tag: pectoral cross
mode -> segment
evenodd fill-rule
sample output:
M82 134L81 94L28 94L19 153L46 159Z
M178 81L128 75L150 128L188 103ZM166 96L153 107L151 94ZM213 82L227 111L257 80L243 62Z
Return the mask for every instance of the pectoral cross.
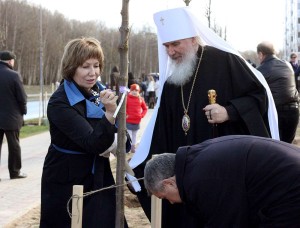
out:
M163 26L164 24L164 19L161 17L160 21Z

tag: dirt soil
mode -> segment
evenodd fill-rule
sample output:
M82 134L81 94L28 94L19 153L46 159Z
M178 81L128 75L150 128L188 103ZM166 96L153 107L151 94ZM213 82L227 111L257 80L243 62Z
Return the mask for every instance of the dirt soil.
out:
M142 209L136 196L129 191L127 187L125 187L124 200L125 198L125 209L124 207L125 215L126 219L129 226L129 228L149 228L151 227L149 222ZM40 206L36 206L38 207L33 208L24 215L5 226L2 228L38 228L39 226L40 210ZM115 176L116 159L111 160L111 165L113 172ZM132 154L128 154L128 159L130 158Z
M143 211L137 199L134 195L129 192L129 194L126 190L125 197L125 216L127 221L130 228L150 228L150 224ZM39 226L40 208L40 206L39 206L32 209L24 215L4 227L5 228L38 228Z

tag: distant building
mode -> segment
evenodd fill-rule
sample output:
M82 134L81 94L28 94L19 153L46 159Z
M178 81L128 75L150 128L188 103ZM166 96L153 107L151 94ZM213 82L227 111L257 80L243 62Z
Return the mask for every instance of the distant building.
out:
M285 20L285 43L283 52L284 58L284 59L289 60L289 57L292 52L298 53L298 56L300 56L300 0L286 0L286 8L285 13L286 11Z

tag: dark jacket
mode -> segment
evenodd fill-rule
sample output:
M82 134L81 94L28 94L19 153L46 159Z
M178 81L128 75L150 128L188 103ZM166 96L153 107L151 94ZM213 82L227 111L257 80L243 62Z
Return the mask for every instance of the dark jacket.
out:
M206 227L241 227L245 228L264 227L299 227L300 223L300 150L295 146L276 140L252 136L226 136L206 141L200 144L188 147L180 147L176 154L176 168L175 172L177 185L181 199L189 209L189 211L198 221L197 228Z
M10 65L4 62L0 61L0 129L9 130L18 130L22 127L23 121L23 115L27 113L27 96L24 89L20 76L17 72L12 69Z
M289 63L285 61L279 59L274 55L270 55L265 58L257 69L261 72L266 79L272 93L274 100L276 106L286 104L293 102L298 102L298 92L296 88L294 74L293 70Z
M84 185L84 192L96 190L113 185L114 181L110 166L109 159L98 155L110 147L114 140L116 130L115 126L109 123L102 110L103 104L97 106L85 98L73 83L65 81L54 93L49 100L47 112L50 126L51 142L44 164L42 177L41 208L41 222L40 227L70 227L71 220L67 212L67 203L72 194L73 185ZM83 199L83 227L95 228L98 227L109 228L114 227L115 219L115 209L116 205L115 196L115 189L110 189L93 195Z

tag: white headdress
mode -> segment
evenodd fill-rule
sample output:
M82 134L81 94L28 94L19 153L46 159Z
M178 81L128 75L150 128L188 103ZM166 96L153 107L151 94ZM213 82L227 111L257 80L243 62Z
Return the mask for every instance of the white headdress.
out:
M268 97L268 119L272 138L279 139L277 113L272 95L268 85L265 79L261 73L250 65L241 55L226 42L209 28L203 24L195 15L192 11L190 7L180 7L182 8L177 8L161 11L154 14L154 20L157 27L158 35L159 68L160 76L160 84L161 82L160 90L163 88L163 85L169 75L169 58L163 45L164 43L192 37L199 36L204 44L210 45L219 49L236 55L243 59L247 65L266 89ZM158 101L148 125L144 133L140 144L135 154L130 161L130 165L133 169L146 159L149 152L151 140L160 100L160 91Z

